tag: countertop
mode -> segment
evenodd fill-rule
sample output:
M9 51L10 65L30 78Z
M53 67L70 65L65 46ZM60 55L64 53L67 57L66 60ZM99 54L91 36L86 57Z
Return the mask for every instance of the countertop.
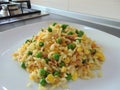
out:
M68 22L75 23L88 26L94 28L95 28L108 33L118 37L120 38L120 29L116 28L103 25L102 25L95 23L85 21L81 20L75 19L68 17L56 14L50 13L49 14L49 15L39 17L31 19L19 21L7 24L1 25L0 26L0 32L3 32L11 29L14 28L22 26L29 24L40 22L45 21L51 21L49 20L56 21L63 21Z

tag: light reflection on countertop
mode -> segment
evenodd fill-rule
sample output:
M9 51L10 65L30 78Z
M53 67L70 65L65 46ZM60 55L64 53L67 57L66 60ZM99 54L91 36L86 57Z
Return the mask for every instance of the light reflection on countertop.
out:
M0 90L8 90L7 87L6 87L2 85L0 85Z
M9 18L3 19L0 20L0 24L2 25L3 24L11 23L17 21L28 19L29 19L42 16L47 15L49 14L45 12L41 12L41 13L32 14L30 15L26 15L18 17Z

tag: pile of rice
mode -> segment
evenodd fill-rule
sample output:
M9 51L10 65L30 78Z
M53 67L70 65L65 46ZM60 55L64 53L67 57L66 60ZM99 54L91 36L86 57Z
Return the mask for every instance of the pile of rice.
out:
M30 73L29 78L34 81L39 83L41 86L46 87L47 85L56 86L60 86L70 80L75 80L79 78L84 79L90 79L96 76L97 74L94 72L97 70L101 70L102 65L105 59L104 55L101 49L96 43L96 42L87 37L83 30L79 30L73 27L66 24L52 23L54 24L49 25L49 27L48 28L44 28L39 31L37 35L35 35L30 39L26 40L24 44L13 54L14 59L20 63L22 68L26 70L26 71Z

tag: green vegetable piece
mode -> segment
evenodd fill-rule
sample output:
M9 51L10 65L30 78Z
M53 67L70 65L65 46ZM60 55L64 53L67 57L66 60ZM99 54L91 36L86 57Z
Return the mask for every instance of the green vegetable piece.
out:
M62 26L61 26L63 31L69 26L66 24L62 24Z
M79 31L78 36L81 37L83 36L84 32L83 31Z
M28 40L25 41L25 43L31 42L32 41L28 39Z
M54 22L56 23L53 23L53 27L54 26L58 23Z
M42 56L42 52L38 52L36 55L37 58L41 58Z
M78 36L78 37L82 37L84 34L84 33L81 29L80 31L76 30L76 32Z
M27 54L28 55L32 55L32 51L28 51Z
M65 64L62 60L59 65L61 67L65 66Z
M21 65L22 68L25 69L26 69L26 67L25 62L22 62Z
M45 79L46 78L41 78L40 80L40 84L43 86L45 86L47 83Z
M39 74L44 77L46 77L48 74L48 72L42 68L42 69L39 70Z
M52 28L50 27L48 27L48 31L51 32L52 32Z
M67 74L67 75L66 79L69 80L73 79L72 78L72 75L71 74Z
M58 61L60 57L60 54L56 53L53 54L53 59L57 60Z
M60 76L60 72L58 71L56 71L52 74L55 76Z
M44 46L44 43L43 42L39 42L39 46L42 46L40 47Z
M69 34L67 35L71 35L75 34L71 31L67 33Z
M78 36L78 37L82 37L84 33L83 31L79 31Z
M77 46L73 43L69 44L68 45L68 49L70 49L75 50L73 49Z
M61 38L57 38L56 41L57 43L61 44L62 43L62 39Z
M75 32L78 34L79 30L78 32L77 28Z

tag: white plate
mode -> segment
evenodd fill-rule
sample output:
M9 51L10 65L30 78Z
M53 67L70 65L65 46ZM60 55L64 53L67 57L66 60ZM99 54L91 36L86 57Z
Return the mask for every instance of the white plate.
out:
M20 67L18 63L12 59L12 53L18 49L27 38L31 37L39 31L41 27L45 27L49 25L52 21L47 21L49 22L41 22L16 28L11 30L0 33L0 90L37 90L38 84L34 83L33 83L31 87L26 87L26 84L29 82L28 73L22 69ZM89 80L84 80L78 79L77 81L69 82L70 90L120 90L120 49L120 38L118 38L114 36L98 30L88 27L76 24L70 23L67 24L69 24L85 31L89 37L96 41L97 41L98 44L102 46L106 57L106 60L104 64L103 65L102 72L103 70L103 77L101 78L96 78ZM67 23L68 22L61 22L63 23Z

